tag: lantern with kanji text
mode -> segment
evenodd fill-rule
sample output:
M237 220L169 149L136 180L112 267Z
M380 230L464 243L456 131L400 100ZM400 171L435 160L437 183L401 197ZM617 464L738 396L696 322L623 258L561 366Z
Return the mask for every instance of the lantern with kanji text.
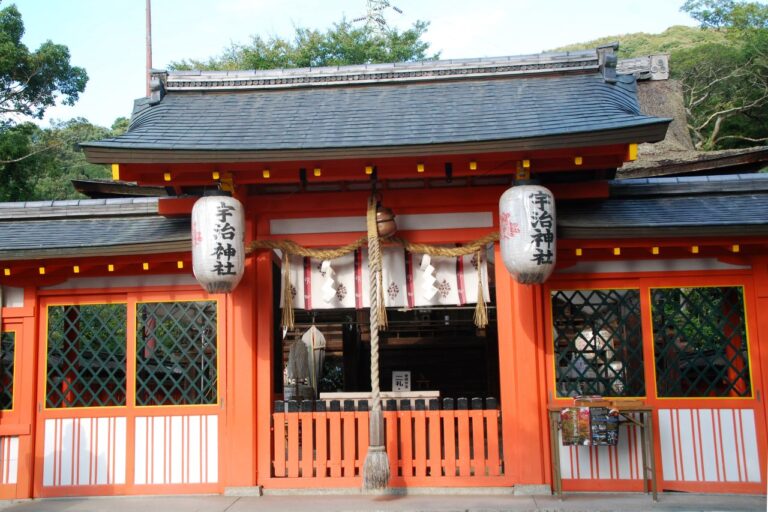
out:
M515 280L522 284L539 284L545 282L554 269L556 261L556 224L554 196L547 188L536 185L519 185L509 189L502 194L499 204L499 230L501 254L505 266Z
M225 195L214 195L200 198L193 206L192 215L192 255L194 276L204 289L210 293L229 293L235 288L243 276L245 252L244 246L245 224L242 204L236 199Z

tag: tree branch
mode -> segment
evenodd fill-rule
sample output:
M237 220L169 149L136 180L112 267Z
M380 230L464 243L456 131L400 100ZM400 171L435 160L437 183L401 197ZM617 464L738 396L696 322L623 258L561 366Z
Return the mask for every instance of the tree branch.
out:
M6 160L0 160L0 165L5 165L20 162L38 154L55 149L58 149L64 146L68 141L60 141L62 142L49 144L49 145L31 152L18 158Z
M768 92L765 92L761 97L748 104L724 109L713 113L702 123L697 128L697 130L702 130L714 120L734 114L739 112L743 112L763 105L768 99Z
M728 140L742 140L752 142L768 142L768 137L760 138L754 138L743 136L733 135L721 136L717 141Z

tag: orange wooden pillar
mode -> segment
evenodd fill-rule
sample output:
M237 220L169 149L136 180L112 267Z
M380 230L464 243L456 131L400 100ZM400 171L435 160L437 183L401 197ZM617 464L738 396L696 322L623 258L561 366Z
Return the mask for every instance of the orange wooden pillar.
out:
M226 409L226 424L222 430L223 441L226 447L226 458L221 466L223 470L222 487L240 487L256 485L256 385L255 374L256 370L255 323L255 293L257 278L257 263L255 258L246 258L244 276L235 290L227 296L226 341L228 345L227 357L226 388L226 399L223 405ZM246 220L246 244L251 240L255 229L252 220Z
M503 448L505 474L515 486L546 486L550 480L548 444L546 421L546 391L544 379L545 354L542 287L538 285L521 285L514 281L502 263L498 242L495 247L498 330Z
M255 284L253 290L255 297L255 307L254 312L256 319L252 341L252 349L255 353L256 363L256 378L255 382L256 394L256 452L248 454L255 457L257 464L257 472L256 483L261 486L267 484L272 476L272 445L271 433L272 425L271 419L273 396L272 368L273 348L272 342L273 316L273 296L272 263L273 253L269 251L261 251L251 258L256 268Z
M758 407L764 418L768 418L768 401L765 396L768 391L768 315L764 314L768 309L768 257L753 258L752 264L755 287L755 293L756 299L755 303L757 336L750 340L750 357L752 366L760 368L761 381L756 380L751 384L760 402ZM764 429L762 433L758 432L758 438L768 445L765 440L768 439L768 421L762 422ZM748 306L749 298L745 297ZM768 446L763 446L764 451Z

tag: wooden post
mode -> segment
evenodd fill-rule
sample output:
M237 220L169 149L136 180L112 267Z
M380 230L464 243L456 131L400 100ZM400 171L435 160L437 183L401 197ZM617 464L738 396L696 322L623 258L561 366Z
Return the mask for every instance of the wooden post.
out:
M545 349L544 342L542 285L521 285L513 280L503 265L496 265L499 358L503 449L505 474L513 485L543 485L549 482L546 416L546 389L544 379ZM496 262L502 261L498 242L495 246Z

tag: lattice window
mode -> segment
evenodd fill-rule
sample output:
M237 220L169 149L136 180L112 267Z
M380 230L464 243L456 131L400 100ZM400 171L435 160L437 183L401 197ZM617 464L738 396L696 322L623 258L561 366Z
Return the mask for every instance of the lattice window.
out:
M645 389L639 290L560 290L551 293L557 395L562 397L589 394L618 397L627 396L645 396Z
M751 395L751 388L744 311L743 290L739 287L703 287L699 288L660 288L651 290L653 326L658 397L738 397Z
M107 406L126 406L126 304L98 304L92 305L48 306L47 373L46 408Z
M215 404L217 400L217 310L215 301L196 301L198 302L142 303L137 306L137 352L136 405L192 405Z
M14 364L15 348L15 332L3 332L0 336L0 410L9 410L13 409Z

